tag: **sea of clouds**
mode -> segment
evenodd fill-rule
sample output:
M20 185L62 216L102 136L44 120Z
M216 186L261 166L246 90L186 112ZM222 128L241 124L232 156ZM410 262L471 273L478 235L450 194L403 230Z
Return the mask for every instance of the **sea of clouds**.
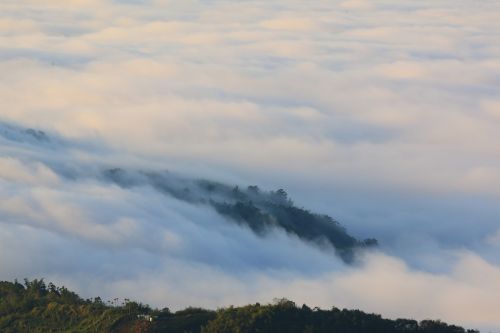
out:
M188 305L211 307L269 301L282 296L312 306L357 308L391 317L435 318L486 330L500 330L500 39L500 3L495 0L349 0L345 1L113 0L5 0L0 3L0 280L42 277L74 289L86 297L131 298L160 307L181 308ZM278 231L261 238L245 228L228 222L208 206L186 203L147 186L120 187L99 177L104 169L117 167L174 172L190 178L205 178L243 186L254 185L270 190L285 188L297 205L335 217L356 238L377 237L381 249L364 254L360 263L345 266L329 249L321 249Z

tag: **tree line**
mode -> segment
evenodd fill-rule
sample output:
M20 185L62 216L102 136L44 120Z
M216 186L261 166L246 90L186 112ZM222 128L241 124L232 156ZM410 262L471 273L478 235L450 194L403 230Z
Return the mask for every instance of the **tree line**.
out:
M167 308L154 309L147 305L126 299L120 301L116 299L104 302L100 297L85 299L64 287L58 287L51 283L46 284L43 279L27 280L23 282L0 281L0 332L11 333L31 332L35 333L58 332L105 332L182 333L407 333L478 333L478 331L447 324L439 320L424 320L419 322L412 319L400 319L392 320L358 310L339 309L335 307L328 309L311 308L306 305L299 306L292 301L285 299L277 299L269 304L255 304L238 307L232 306L215 310L192 307L173 312Z

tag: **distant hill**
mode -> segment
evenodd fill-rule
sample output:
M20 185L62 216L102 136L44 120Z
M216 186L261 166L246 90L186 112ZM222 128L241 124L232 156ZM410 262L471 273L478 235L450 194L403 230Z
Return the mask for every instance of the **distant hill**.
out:
M344 261L351 262L354 257L354 250L358 248L375 247L378 243L376 239L359 240L348 234L345 228L328 215L314 213L304 208L297 207L288 195L285 190L267 191L262 190L257 186L239 187L208 180L201 180L184 178L168 172L131 171L119 168L103 170L103 178L125 188L147 184L163 193L193 204L209 205L229 221L248 226L252 231L261 236L265 236L268 232L274 228L283 230L298 237L303 240L321 245L331 246Z
M330 310L312 309L304 305L300 307L293 302L285 299L274 300L273 304L263 305L258 304L220 309L215 311L198 308L188 308L173 313L167 308L160 310L130 300L103 302L100 298L82 299L77 294L62 287L57 287L51 283L47 284L42 279L30 281L25 280L23 284L16 282L0 282L0 332L9 333L83 332L140 333L274 333L409 333L413 332L426 333L479 333L474 330L466 330L461 327L446 324L438 320L427 320L419 322L407 319L388 320L374 314L368 314L358 310L341 310L334 307Z

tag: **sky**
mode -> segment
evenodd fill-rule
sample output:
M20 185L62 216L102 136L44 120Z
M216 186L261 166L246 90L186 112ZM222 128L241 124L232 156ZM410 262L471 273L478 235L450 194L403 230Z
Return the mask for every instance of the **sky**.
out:
M209 0L2 0L0 8L0 280L42 277L74 289L86 297L131 298L160 307L181 308L188 305L212 307L270 301L276 296L315 306L357 308L392 318L439 319L488 332L500 332L500 194L500 3L495 0L313 0L309 1ZM189 178L205 178L244 186L252 184L270 190L285 188L298 206L333 216L356 238L377 237L381 248L365 254L357 265L345 265L328 249L320 249L278 231L261 238L243 227L227 222L211 208L179 201L147 186L123 188L99 178L99 172L108 167L174 172Z

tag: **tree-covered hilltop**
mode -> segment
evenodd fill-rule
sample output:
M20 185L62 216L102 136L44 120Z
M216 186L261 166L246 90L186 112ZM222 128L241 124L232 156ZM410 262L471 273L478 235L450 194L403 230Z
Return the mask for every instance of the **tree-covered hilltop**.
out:
M419 322L407 319L388 320L374 314L368 314L358 310L341 310L334 307L330 310L312 309L304 305L300 307L293 302L285 299L276 300L271 304L264 305L256 304L239 307L222 308L216 311L190 307L173 313L167 308L160 310L126 299L120 303L117 299L104 303L99 297L92 299L83 299L75 293L63 287L57 287L51 283L46 284L43 279L36 279L32 281L26 280L22 284L18 282L0 282L0 332L11 333L31 332L35 333L58 332L167 333L324 333L479 333L474 330L466 330L461 327L446 324L438 320L426 320Z
M76 294L63 287L57 287L51 283L47 285L43 279L30 281L25 280L23 284L16 281L13 283L4 281L0 283L0 332L41 332L111 332L115 328L126 322L131 328L136 321L134 315L140 313L148 313L152 311L149 307L136 302L126 301L119 305L112 304L111 302L105 303L98 297L93 299L83 299Z
M254 304L241 307L232 307L219 310L215 318L202 328L202 333L256 333L274 333L278 332L295 333L399 333L407 332L436 333L471 333L479 331L465 329L454 325L449 325L438 320L426 320L419 322L414 320L404 319L391 320L383 318L379 315L366 313L358 310L341 310L334 307L328 311L316 308L312 309L305 305L299 307L293 302L282 298L269 305Z
M273 229L279 229L298 237L303 240L314 244L331 246L344 261L349 262L353 260L355 249L376 246L378 241L374 239L359 240L349 234L343 226L333 218L327 215L314 213L304 208L297 207L289 197L285 190L265 191L256 186L240 187L207 180L200 180L184 178L168 172L154 172L132 171L119 168L103 170L102 177L106 180L123 187L130 187L148 185L162 193L193 204L207 205L211 207L228 221L244 225L260 236L264 236Z

